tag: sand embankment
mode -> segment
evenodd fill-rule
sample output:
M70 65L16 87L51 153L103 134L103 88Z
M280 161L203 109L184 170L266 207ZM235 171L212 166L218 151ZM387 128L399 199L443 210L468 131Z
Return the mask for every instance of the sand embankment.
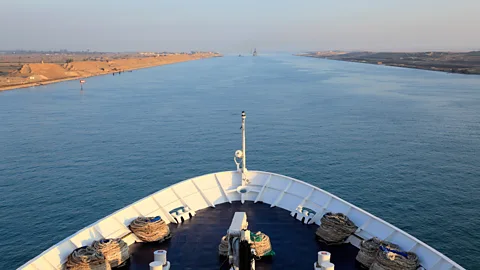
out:
M64 81L77 79L119 72L156 66L220 56L218 54L206 53L199 53L197 54L183 54L136 58L122 59L115 59L100 61L87 61L71 62L67 64L41 63L34 63L24 64L20 69L9 74L10 75L0 77L0 90L8 90L36 86Z

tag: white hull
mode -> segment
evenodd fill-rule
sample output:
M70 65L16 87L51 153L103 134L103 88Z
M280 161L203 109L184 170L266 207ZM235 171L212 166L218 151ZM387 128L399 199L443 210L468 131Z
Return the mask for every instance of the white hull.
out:
M75 249L82 246L89 245L95 240L106 238L122 238L130 245L136 241L141 242L127 229L130 222L139 216L161 216L166 223L177 222L174 215L168 212L179 207L187 207L192 210L192 215L198 210L224 203L235 201L261 201L275 207L280 207L294 213L299 205L309 208L317 212L310 221L319 224L321 216L326 212L340 212L346 214L359 228L355 234L348 239L353 245L358 246L361 239L367 239L374 236L398 244L403 250L415 252L419 257L422 266L427 269L465 269L441 253L407 233L371 214L317 187L293 178L272 173L257 171L248 171L250 182L247 187L249 191L243 194L237 193L237 188L242 184L242 172L228 171L205 175L183 181L159 191L115 212L108 216L68 237L23 265L18 269L62 269L68 255ZM286 214L284 218L293 218ZM303 225L299 220L299 227ZM296 218L301 219L299 214ZM184 215L188 219L188 214Z

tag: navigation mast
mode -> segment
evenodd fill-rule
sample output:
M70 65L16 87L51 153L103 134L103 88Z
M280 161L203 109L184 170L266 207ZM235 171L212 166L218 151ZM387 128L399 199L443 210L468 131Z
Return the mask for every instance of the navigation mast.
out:
M242 111L242 150L243 154L242 161L242 172L245 176L247 171L246 164L246 138L245 123L246 115L245 111Z
M234 160L237 166L237 171L242 173L242 186L244 186L249 183L248 176L248 171L246 167L246 136L245 123L246 115L245 111L242 111L242 124L241 128L242 132L242 150L237 150L235 153ZM240 162L238 162L236 158L241 159L241 168L240 166Z

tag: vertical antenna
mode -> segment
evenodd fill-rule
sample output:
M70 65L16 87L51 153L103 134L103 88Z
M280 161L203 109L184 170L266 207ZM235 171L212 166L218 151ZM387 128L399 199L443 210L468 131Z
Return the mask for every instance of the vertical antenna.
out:
M242 111L242 127L241 125L242 133L242 150L238 150L236 152L235 150L234 161L237 167L237 172L241 172L242 174L242 186L244 186L249 183L249 181L247 175L248 172L246 166L246 136L245 123L246 115L245 111ZM237 161L237 158L242 160L242 166L240 170L240 162Z
M245 123L246 115L245 111L242 111L242 150L243 154L242 163L242 173L244 176L245 174L244 179L246 179L246 142L246 138Z

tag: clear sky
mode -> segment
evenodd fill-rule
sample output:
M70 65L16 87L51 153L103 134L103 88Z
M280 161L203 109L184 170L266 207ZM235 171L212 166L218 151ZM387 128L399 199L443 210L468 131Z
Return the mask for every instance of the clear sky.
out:
M248 52L254 47L262 51L347 50L398 51L439 50L480 50L480 0L338 0L334 1L318 0L243 0L239 1L221 0L129 0L0 0L0 49L18 49L55 50L59 49L109 51L162 51L213 50L224 52Z

